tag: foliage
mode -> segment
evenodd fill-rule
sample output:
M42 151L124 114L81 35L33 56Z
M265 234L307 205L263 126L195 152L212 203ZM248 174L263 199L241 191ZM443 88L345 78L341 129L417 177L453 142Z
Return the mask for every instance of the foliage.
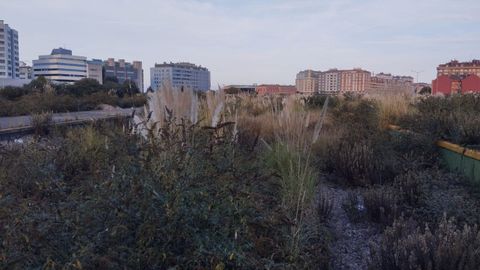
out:
M367 213L368 218L373 221L379 223L386 225L390 225L400 214L399 204L399 200L398 195L395 190L388 186L377 186L379 187L370 188L363 192L364 203Z
M447 97L431 96L420 98L413 104L416 113L410 116L406 116L401 125L413 131L429 135L433 140L444 139L457 143L469 145L476 145L480 144L480 119L478 116L480 113L480 95L472 94L466 94L464 95L452 95Z
M34 130L34 134L37 136L45 135L49 133L49 129L51 124L52 124L52 113L48 112L43 112L45 113L33 114L31 116L31 124Z
M307 257L292 258L282 247L289 245L291 232L288 218L278 206L282 203L277 191L277 181L265 174L258 160L243 153L227 140L223 139L210 130L187 125L176 128L171 121L164 129L162 139L147 140L122 133L112 127L76 129L67 132L64 139L56 137L55 142L16 147L7 151L1 160L0 189L2 195L0 217L1 222L0 235L1 268L71 268L80 266L84 268L121 268L164 269L175 266L183 268L214 268L223 265L227 268L262 268L272 265L282 268L298 264L307 267Z
M383 269L387 270L394 269L411 269L460 270L469 270L478 269L480 262L479 252L480 250L480 232L477 226L470 226L466 225L462 228L456 227L454 219L448 219L444 216L435 230L426 225L423 231L411 221L406 221L403 219L397 220L392 227L386 229L384 233L381 241L377 247L372 247L371 257L369 269Z

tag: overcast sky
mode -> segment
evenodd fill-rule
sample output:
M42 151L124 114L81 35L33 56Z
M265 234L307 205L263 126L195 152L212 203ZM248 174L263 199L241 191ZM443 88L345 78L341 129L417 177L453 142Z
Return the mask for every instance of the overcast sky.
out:
M331 68L348 68L361 67L376 73L385 72L401 75L415 75L411 70L421 71L419 79L428 83L434 78L436 65L454 59L465 61L480 57L480 0L308 0L117 0L0 0L0 18L19 31L20 45L20 58L28 63L42 54L49 54L52 48L62 46L72 50L75 55L104 59L111 57L143 61L145 76L145 86L149 85L149 69L157 62L186 61L205 66L211 71L212 87L228 84L272 83L294 84L296 72L306 69L325 70Z

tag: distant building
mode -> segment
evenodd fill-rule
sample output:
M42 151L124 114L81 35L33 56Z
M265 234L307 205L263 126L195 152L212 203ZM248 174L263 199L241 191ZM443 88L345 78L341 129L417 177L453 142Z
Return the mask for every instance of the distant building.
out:
M475 75L480 77L480 60L473 60L470 62L460 62L456 60L453 60L445 64L442 64L437 67L437 77L444 75L451 76L466 76L474 74Z
M19 64L19 47L18 32L7 24L5 24L3 20L0 20L0 78L4 78L19 79L20 75Z
M371 94L413 94L415 89L413 81L414 81L413 77L409 76L394 76L390 74L380 73L371 77L369 86L367 92Z
M87 78L93 79L97 80L100 84L103 84L103 61L98 59L93 59L88 61L87 62Z
M32 67L27 65L25 62L21 61L20 63L19 70L19 79L28 80L28 79L31 80L33 79L33 71Z
M254 93L256 88L256 85L227 85L223 87L222 86L222 90L227 91L237 91L243 93Z
M323 94L336 94L340 92L341 88L340 81L340 77L341 71L340 71L336 69L331 69L329 70L321 73L319 77L319 92Z
M123 59L120 59L116 62L114 58L110 58L104 62L105 78L109 77L113 77L117 79L119 83L123 83L127 80L134 82L139 89L143 92L144 88L143 70L141 61L134 61L131 63L127 62Z
M40 55L38 60L33 60L33 73L35 78L42 76L55 83L73 83L82 79L87 78L87 61L86 57L72 55L72 51L64 48L60 48L56 49L53 49L50 55Z
M150 70L151 84L152 89L157 90L165 83L170 83L174 87L187 87L197 91L207 91L211 89L210 77L210 73L207 68L188 63L164 63L162 64L157 64Z
M322 72L318 71L310 70L306 70L298 73L296 77L296 88L299 93L307 94L311 94L316 93L319 91L319 78Z
M470 93L474 92L476 93L480 93L480 77L475 74L471 74L466 76L446 75L441 75L432 81L432 94L443 94L445 95Z
M256 92L260 95L287 95L296 94L297 90L295 86L289 85L268 85L264 84L262 85L258 85L256 88Z
M364 92L368 89L370 81L371 73L367 71L358 68L350 70L342 70L340 73L340 88L341 92L356 92L360 93Z
M480 92L480 60L473 60L470 62L461 62L454 60L448 63L439 65L437 68L437 78L432 81L432 94L443 94L447 95L452 94L461 94L471 92Z

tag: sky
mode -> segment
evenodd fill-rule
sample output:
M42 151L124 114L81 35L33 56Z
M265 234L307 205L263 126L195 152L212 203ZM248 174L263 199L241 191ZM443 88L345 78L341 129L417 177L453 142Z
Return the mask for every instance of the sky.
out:
M187 61L207 67L211 71L212 88L229 84L273 83L294 84L296 74L304 69L324 70L335 68L343 69L360 67L375 73L382 72L416 77L418 72L419 81L429 82L435 77L437 65L454 59L465 61L480 58L480 0L256 0L49 0L0 0L0 18L19 32L20 58L28 63L58 47L65 47L72 50L74 55L103 59L112 58L143 61L146 86L150 85L150 69L155 63Z

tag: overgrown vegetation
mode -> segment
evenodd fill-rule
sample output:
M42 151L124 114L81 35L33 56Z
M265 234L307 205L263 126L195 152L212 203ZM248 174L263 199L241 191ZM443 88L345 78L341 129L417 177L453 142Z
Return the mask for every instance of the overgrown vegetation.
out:
M369 269L478 269L480 208L478 195L461 176L446 172L441 166L434 143L439 137L467 144L478 144L477 131L478 97L471 95L445 98L431 97L412 98L403 96L376 99L349 94L336 97L287 98L209 92L202 96L188 89L178 90L165 86L157 92L151 93L144 114L134 116L134 121L128 125L100 124L65 131L43 130L49 114L36 114L39 141L25 144L10 144L0 150L0 269L43 268L118 269L328 269L331 265L331 219L335 214L334 205L341 205L351 222L379 228L380 240L372 242ZM348 189L349 195L341 202L326 190L325 181L334 188ZM390 123L400 125L408 131L393 131L388 128ZM46 92L38 96L52 95L64 98L69 96ZM112 93L87 93L83 98ZM13 98L19 100L31 94Z
M127 81L123 84L119 84L108 80L101 86L96 80L90 79L84 79L79 81L72 85L53 85L41 77L34 80L30 83L22 87L6 87L0 90L0 116L7 116L24 115L37 113L41 113L46 111L57 112L80 111L93 110L102 104L107 104L113 106L118 106L123 108L143 106L146 101L145 97L133 83Z

